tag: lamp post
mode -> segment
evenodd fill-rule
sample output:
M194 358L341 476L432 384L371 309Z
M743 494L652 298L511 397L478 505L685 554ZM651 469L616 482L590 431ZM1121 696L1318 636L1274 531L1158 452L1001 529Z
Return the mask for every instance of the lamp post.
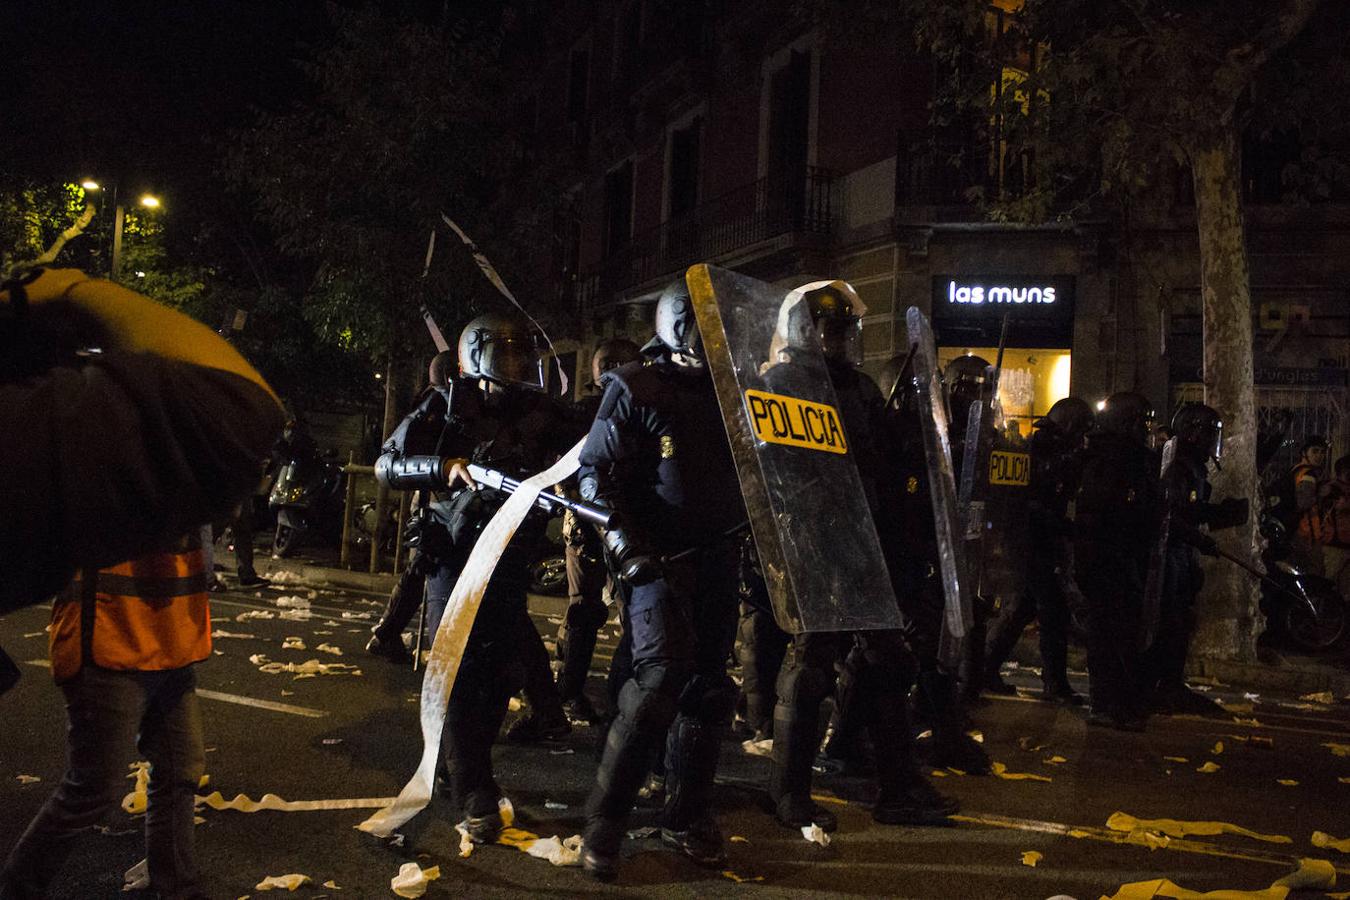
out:
M125 207L118 199L116 182L112 188L114 215L110 279L117 281L120 274L123 235L125 223ZM145 193L137 200L141 206L150 209L158 209L161 204L159 198L151 194ZM81 185L87 191L100 191L102 186L96 181L87 178Z

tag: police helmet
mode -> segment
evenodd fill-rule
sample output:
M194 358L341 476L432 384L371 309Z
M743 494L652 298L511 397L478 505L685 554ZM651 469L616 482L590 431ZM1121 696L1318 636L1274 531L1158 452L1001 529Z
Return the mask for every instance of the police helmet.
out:
M1171 429L1181 447L1189 450L1201 458L1219 460L1222 454L1222 437L1223 423L1218 411L1203 403L1191 401L1182 404L1172 418Z
M702 363L703 357L703 345L694 312L693 303L684 278L680 277L667 286L658 299L655 314L655 327L656 337L672 354L682 356L686 361Z
M795 289L788 294L780 308L774 343L785 348L819 347L827 359L860 366L862 362L861 333L861 319L867 309L851 285L841 280L812 282Z
M428 367L428 384L434 388L444 388L448 382L457 365L457 352L450 350L445 350L433 357Z
M964 422L971 403L987 397L988 371L990 364L983 357L967 354L953 359L945 368L942 375L949 410L958 423Z
M544 352L538 336L523 319L506 313L494 312L481 315L469 322L461 333L458 344L458 355L462 374L468 378L483 379L504 386L521 386L537 390L544 390Z
M1044 417L1033 424L1037 427L1044 427L1048 422L1072 440L1079 439L1089 431L1093 424L1094 414L1090 405L1079 397L1066 397L1054 403Z
M1102 431L1134 439L1143 444L1147 442L1151 424L1154 418L1154 408L1147 398L1137 392L1127 391L1114 393L1108 397L1096 417L1097 427Z
M628 338L607 338L599 344L594 352L591 362L591 374L592 382L598 384L601 377L605 372L641 358L639 346Z

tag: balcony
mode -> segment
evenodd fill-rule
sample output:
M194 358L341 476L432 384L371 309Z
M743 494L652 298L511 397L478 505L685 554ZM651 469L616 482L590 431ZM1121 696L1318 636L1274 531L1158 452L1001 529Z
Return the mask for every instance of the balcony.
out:
M679 218L635 235L627 244L605 258L598 267L582 276L575 287L578 311L588 313L627 289L670 275L694 263L718 260L782 235L830 235L833 226L832 175L827 170L809 167L802 182L763 178L703 203Z

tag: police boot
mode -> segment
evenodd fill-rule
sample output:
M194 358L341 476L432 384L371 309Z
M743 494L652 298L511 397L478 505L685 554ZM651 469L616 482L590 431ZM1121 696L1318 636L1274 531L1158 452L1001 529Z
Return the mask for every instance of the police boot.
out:
M957 687L959 700L964 706L978 706L988 702L981 696L984 683L985 669L985 647L987 631L986 623L978 621L977 613L977 622L971 628L966 638L958 671Z
M965 733L963 715L956 697L955 688L949 675L938 669L919 674L919 685L921 700L929 711L932 733L932 764L939 768L948 767L974 775L987 775L992 771L989 758L980 745Z
M950 817L960 811L960 803L955 799L941 794L911 765L904 769L901 777L895 780L886 780L880 785L872 816L879 824L896 825L951 825Z
M845 659L845 663L838 674L834 691L834 707L817 765L828 771L837 771L847 775L868 776L875 774L875 769L868 756L862 737L863 724L858 693L857 669L861 659L861 651L855 647Z
M663 843L675 849L698 865L711 868L720 868L726 865L727 858L724 847L723 837L716 823L711 816L704 814L684 828L679 830L667 827L661 827L661 839Z
M366 652L398 663L411 662L411 655L402 640L402 633L416 614L422 602L425 576L420 559L415 559L405 569L391 593L386 609L380 620L372 629L372 637L366 646Z
M583 839L581 860L584 870L594 878L603 882L611 882L616 879L620 864L620 851L625 830L623 821L594 816L588 819Z
M878 795L873 810L873 819L882 824L905 824L914 825L947 824L947 817L958 811L959 803L937 792L919 772L913 749L913 740L905 694L913 676L897 678L893 672L883 669L875 673L875 685L869 685L868 719L878 749L877 762ZM897 693L894 686L897 681L901 689Z
M661 817L662 839L700 865L718 865L725 861L721 835L708 813L720 744L718 725L682 713L670 727L667 748L667 798Z
M773 767L770 785L770 795L775 804L775 814L780 824L795 829L815 823L825 832L833 832L837 827L836 817L813 801L810 796L814 761L816 750L816 721L801 715L794 715L781 704L775 710L773 757Z

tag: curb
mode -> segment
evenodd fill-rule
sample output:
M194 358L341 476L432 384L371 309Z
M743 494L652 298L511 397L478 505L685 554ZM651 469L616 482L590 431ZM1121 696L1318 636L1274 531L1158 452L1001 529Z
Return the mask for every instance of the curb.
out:
M285 585L294 584L315 588L338 588L377 594L388 595L397 582L398 576L388 573L371 573L351 571L339 568L314 565L288 560L280 560L260 557L255 565L259 575L270 580L282 572L291 575L285 581Z

